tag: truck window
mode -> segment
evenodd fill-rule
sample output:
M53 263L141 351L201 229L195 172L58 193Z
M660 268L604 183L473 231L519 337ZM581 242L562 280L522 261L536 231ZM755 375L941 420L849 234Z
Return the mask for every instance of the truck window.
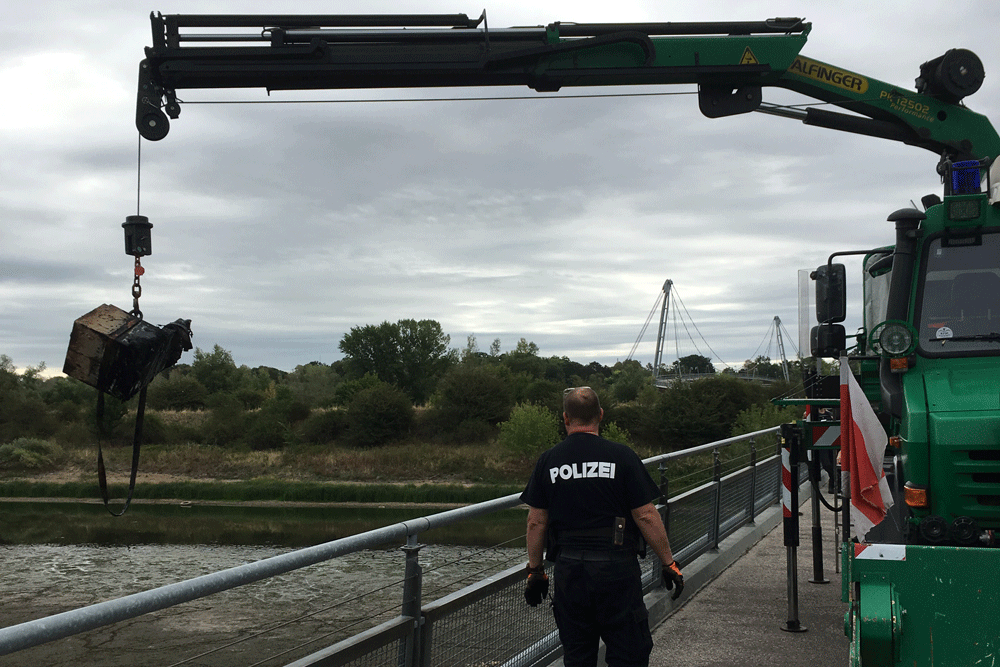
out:
M1000 231L993 230L972 236L950 238L943 236L932 237L927 243L918 305L919 341L921 350L934 356L1000 353Z
M874 253L865 258L863 266L864 314L864 327L866 332L871 332L877 324L883 322L886 318L891 271L872 276L869 272L870 266L892 253Z

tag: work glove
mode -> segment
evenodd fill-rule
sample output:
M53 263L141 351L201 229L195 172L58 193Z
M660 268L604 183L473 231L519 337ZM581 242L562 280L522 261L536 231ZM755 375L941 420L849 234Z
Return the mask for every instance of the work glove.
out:
M684 585L683 574L675 560L668 565L662 565L662 577L664 585L668 590L672 590L676 585L676 589L671 596L672 601L678 599L683 591Z
M541 603L542 599L548 597L549 582L548 578L544 571L544 566L539 566L535 568L528 567L528 577L524 593L526 601L530 606L535 607Z

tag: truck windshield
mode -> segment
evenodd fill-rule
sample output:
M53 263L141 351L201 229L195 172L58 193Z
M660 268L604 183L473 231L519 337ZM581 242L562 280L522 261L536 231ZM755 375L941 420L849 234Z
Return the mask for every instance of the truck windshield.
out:
M919 316L918 320L919 342L921 350L934 356L957 354L1000 354L1000 231L994 230L973 236L951 237L940 236L929 239L923 268L921 298L918 304Z

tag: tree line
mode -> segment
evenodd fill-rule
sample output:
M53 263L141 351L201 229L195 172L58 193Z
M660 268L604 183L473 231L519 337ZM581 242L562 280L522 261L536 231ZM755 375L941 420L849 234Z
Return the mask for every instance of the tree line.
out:
M583 364L562 356L541 357L538 346L522 338L506 353L497 339L483 352L472 335L461 348L455 348L437 321L410 319L352 328L338 343L344 358L327 365L313 360L288 372L268 367L238 365L230 352L216 344L211 351L195 349L192 360L165 370L148 387L143 442L167 444L189 442L226 447L278 449L297 444L375 447L388 443L418 441L451 444L483 444L506 438L529 453L540 429L546 432L543 445L553 441L553 430L559 429L563 388L588 385L598 392L606 412L605 423L615 438L656 451L677 450L781 422L789 415L771 407L769 400L794 389L783 383L763 385L738 379L727 373L657 389L652 384L652 368L631 359L608 366L595 362ZM42 378L43 365L17 374L8 356L0 354L0 465L16 440L28 438L72 446L92 444L96 437L125 442L132 437L135 399L126 404L107 396L103 424L95 424L96 390L66 377ZM710 359L693 354L660 371L715 372ZM198 411L204 415L197 428L174 424L163 416L176 411ZM780 367L761 356L745 365L780 377Z

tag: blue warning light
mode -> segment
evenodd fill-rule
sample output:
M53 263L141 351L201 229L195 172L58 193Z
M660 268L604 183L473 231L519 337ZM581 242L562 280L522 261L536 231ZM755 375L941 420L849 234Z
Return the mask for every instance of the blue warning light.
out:
M976 194L981 192L981 171L982 163L977 160L970 160L968 161L961 161L953 163L951 173L951 187L952 193L956 195L971 194Z

